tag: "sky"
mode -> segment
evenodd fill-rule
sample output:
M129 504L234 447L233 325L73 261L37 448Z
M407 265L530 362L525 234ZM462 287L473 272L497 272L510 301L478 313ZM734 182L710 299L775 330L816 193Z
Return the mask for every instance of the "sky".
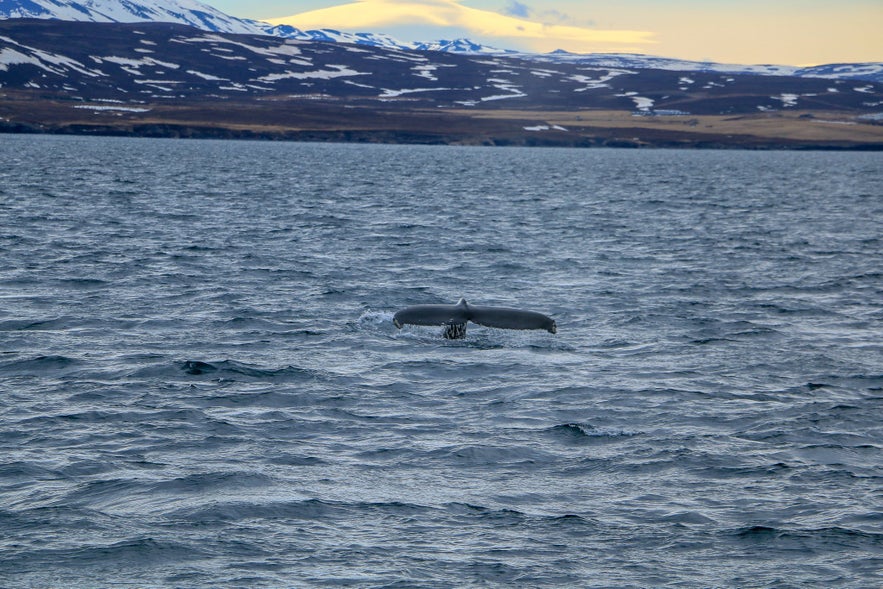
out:
M302 29L332 28L344 31L386 33L402 41L429 41L444 38L464 37L495 47L544 52L562 49L574 52L626 52L694 60L744 64L816 65L825 63L883 61L883 0L617 0L613 1L571 0L270 0L257 3L252 0L202 0L216 8L236 16L289 24Z

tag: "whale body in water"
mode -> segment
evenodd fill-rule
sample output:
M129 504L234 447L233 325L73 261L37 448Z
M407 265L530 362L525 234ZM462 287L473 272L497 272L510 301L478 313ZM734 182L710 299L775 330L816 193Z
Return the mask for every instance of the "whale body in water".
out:
M465 337L467 321L488 327L522 330L545 330L553 334L557 332L556 322L546 315L537 312L503 307L477 306L469 304L465 299L461 298L456 305L421 305L411 306L394 313L393 324L400 329L406 324L429 326L444 326L444 337L448 339L460 339Z

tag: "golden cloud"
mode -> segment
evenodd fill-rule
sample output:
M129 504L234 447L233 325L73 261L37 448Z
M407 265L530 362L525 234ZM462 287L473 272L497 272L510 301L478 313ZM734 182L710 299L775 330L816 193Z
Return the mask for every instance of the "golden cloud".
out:
M547 51L558 48L579 52L600 51L637 51L643 46L654 43L654 34L646 31L614 30L600 30L557 24L546 24L461 5L458 0L362 0L351 3L268 20L272 25L287 24L302 29L328 28L362 32L388 32L390 28L408 26L453 28L467 31L469 35L483 42L504 41L520 42L534 50Z

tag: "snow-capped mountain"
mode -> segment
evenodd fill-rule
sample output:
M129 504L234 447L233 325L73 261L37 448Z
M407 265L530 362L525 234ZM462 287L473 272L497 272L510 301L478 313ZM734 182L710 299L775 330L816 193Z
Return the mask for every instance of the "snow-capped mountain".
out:
M518 51L487 46L472 41L468 39L439 40L427 42L403 42L387 34L373 33L351 33L330 29L302 30L286 25L277 25L263 29L265 33L275 36L292 39L346 43L393 49L416 51L431 51L472 55L519 55Z
M189 25L200 29L218 32L249 34L261 34L271 25L254 21L236 18L195 0L0 0L0 18L30 18L93 22L118 22L122 23L145 22L169 22Z
M476 43L468 39L441 40L430 42L419 42L411 45L412 49L420 51L436 51L454 53L460 53L474 55L517 55L519 52L513 50L501 49L487 46Z
M329 29L304 31L289 25L274 25L256 20L236 18L196 0L0 0L0 19L31 18L86 22L111 22L126 23L149 22L164 22L188 25L206 31L240 34L262 34L300 40L348 43L398 49L414 49L414 44L402 42L388 35L371 33L348 33Z
M834 79L852 79L879 82L883 81L883 63L851 63L849 64L829 64L798 69L795 75L806 77L812 77Z
M608 145L612 146L667 145L790 146L883 149L883 136L878 128L883 100L883 84L828 79L592 66L575 63L541 63L507 55L469 55L440 51L409 51L344 43L286 39L263 34L247 35L205 31L173 23L103 23L26 19L0 19L0 132L120 133L147 136L266 137L311 140L426 142L474 142L497 145ZM720 121L754 121L761 126L771 118L812 138L745 138L741 124Z
M700 62L668 58L639 54L578 54L560 50L548 54L534 55L535 60L551 63L567 63L603 67L635 68L640 69L658 69L670 71L736 73L766 75L796 75L800 68L790 66L768 65L732 65L709 62Z
M370 33L349 33L331 29L311 30L304 31L289 25L282 25L272 26L265 24L264 33L270 35L289 39L311 41L345 43L392 49L400 49L409 50L413 49L412 44L402 42L389 35Z
M428 42L402 42L389 35L378 33L350 33L329 29L303 30L287 25L274 26L265 22L234 17L196 0L0 0L0 19L31 18L71 21L131 23L140 22L165 22L181 24L212 32L267 35L298 40L353 44L390 49L440 52L470 55L505 55L545 63L633 69L653 69L671 71L806 77L883 82L883 63L847 64L833 64L804 68L776 65L738 65L691 61L636 54L575 54L564 51L541 54L526 53L486 46L467 39L443 40Z
M69 100L97 100L139 104L156 100L185 99L189 100L300 97L366 107L497 108L501 105L536 110L577 111L583 109L604 109L649 114L709 115L742 114L791 109L877 113L882 85L782 76L671 71L660 68L625 68L618 66L590 66L580 63L541 63L507 55L468 55L439 51L414 51L331 42L322 43L264 35L243 35L203 31L172 23L102 23L12 19L0 21L0 87L6 92L35 90Z
M835 79L851 79L883 82L883 63L832 64L808 67L800 67L768 64L754 65L725 64L674 59L638 54L576 54L560 50L546 54L518 55L523 58L550 63L569 63L597 67L613 67L639 69L652 69L687 72L712 72L724 74L747 74L777 76L790 76Z

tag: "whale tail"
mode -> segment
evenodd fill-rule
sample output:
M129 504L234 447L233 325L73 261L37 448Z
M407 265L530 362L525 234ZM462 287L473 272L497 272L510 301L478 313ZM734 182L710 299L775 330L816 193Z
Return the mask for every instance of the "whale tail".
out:
M472 306L463 298L455 305L419 305L408 307L397 312L393 318L394 325L401 329L405 324L429 326L444 326L444 338L449 339L460 339L465 337L467 321L488 327L522 330L545 330L553 334L557 332L556 322L549 317L538 312L502 307Z

